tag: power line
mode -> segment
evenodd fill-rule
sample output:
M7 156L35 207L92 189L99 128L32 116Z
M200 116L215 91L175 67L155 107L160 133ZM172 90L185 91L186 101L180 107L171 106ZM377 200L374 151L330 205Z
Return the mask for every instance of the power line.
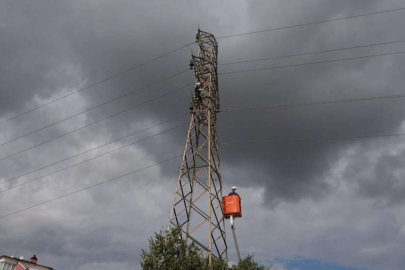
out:
M148 64L192 45L197 42L195 41L184 45L178 48L151 59L138 65L132 67L108 77L89 85L65 95L43 104L34 108L28 110L24 112L11 117L0 122L2 124L34 111L67 97L88 89L124 74ZM312 25L330 22L348 19L367 16L386 13L404 10L405 8L398 8L394 9L363 14L338 18L327 20L320 21L301 24L287 26L256 31L249 32L218 37L217 39L222 39L254 34L279 30L292 28Z
M236 108L231 108L220 110L224 112L231 111L238 111L259 109L263 109L283 107L302 106L315 105L322 104L337 103L357 101L368 100L380 99L393 98L399 98L403 95L393 95L389 96L382 96L367 98L360 98L332 101L310 102L287 104L273 105L256 107ZM57 137L38 144L23 150L17 152L2 158L0 158L0 161L4 160L21 153L27 151L44 144L49 142L60 138L77 131L105 120L108 119L137 107L153 101L160 98L168 95L176 91L181 89L193 85L191 84L185 86L147 101L136 105L122 111L116 113L107 117L86 125L82 127L61 135ZM350 58L346 59L328 60L328 61L337 61L350 60L355 58ZM310 63L298 64L299 65L321 63L319 62ZM364 56L367 57L384 56L382 55L375 55L373 56ZM282 68L280 67L271 67L274 68ZM322 64L326 61L321 61ZM286 65L281 67L287 67ZM402 51L398 53L403 53ZM388 55L387 53L383 55ZM65 119L59 122L66 120ZM24 135L28 136L29 134Z
M299 142L315 141L326 140L336 140L357 139L379 138L390 137L394 137L405 136L405 133L399 133L395 134L391 134L369 135L350 136L346 136L324 137L306 138L290 139L268 140L259 140L243 141L239 141L221 142L220 145L233 145L254 144L261 144L278 143Z
M352 60L369 58L376 57L388 56L392 55L396 55L405 53L405 51L399 51L401 52L397 52L389 53L372 55L355 57L338 59L328 60L323 61L311 62L296 64L279 66L263 68L253 69L235 71L218 73L221 75L224 75L241 73L252 72L268 70L295 67L310 65L320 64L329 63L335 62Z
M10 188L2 190L0 192L1 193L11 190L24 185L37 181L43 178L57 173L71 168L82 164L87 162L117 151L130 146L134 145L138 143L168 132L183 126L185 125L183 124L174 127L158 133L139 140L129 144L120 147L115 149L96 156L80 162L58 170L28 181L14 186Z
M125 70L105 78L92 84L86 86L82 88L60 97L36 107L19 114L11 117L0 122L2 124L9 121L17 118L24 115L62 99L88 89L124 74L148 64L171 54L188 47L196 43L195 41L184 45L178 48L151 59L138 65L129 68ZM216 39L222 39L240 36L253 34L285 29L304 26L317 24L347 19L359 17L379 14L397 11L404 10L405 8L396 9L381 11L370 13L339 18L328 20L307 23L295 25L281 27L256 31L224 36L219 37Z
M318 64L334 62L351 60L360 59L366 58L377 57L392 55L405 53L405 51L400 52L382 54L365 56L347 58L330 60L313 62L297 64L272 67L246 70L221 73L221 75L233 74L237 73L250 72L266 70L285 68L290 67L294 67L306 65ZM27 136L44 129L57 124L89 111L93 109L104 105L113 101L121 98L131 94L138 91L142 90L150 86L179 75L189 70L188 69L181 72L165 78L159 81L142 88L136 90L128 93L109 101L103 103L76 114L67 118L63 119L41 128L31 132L24 135L3 143L0 146L4 145ZM0 161L4 159L3 157ZM5 157L7 158L11 156Z
M72 92L70 93L55 99L36 107L14 116L0 122L0 125L4 123L12 120L29 113L37 110L48 105L65 98L69 96L74 95L78 93L93 87L100 84L129 72L136 69L169 55L180 50L189 46L195 43L196 42L192 42L192 43L187 44L178 48L163 54L152 59L142 63L136 66L134 66L121 72L115 74L99 81Z
M405 136L405 133L398 133L396 134L389 134L373 135L355 136L333 137L304 138L298 139L292 139L270 140L265 140L245 141L223 142L219 143L220 145L255 144L289 142L295 142L312 141L321 140L354 139L371 138L388 137L392 137ZM183 156L179 155L152 165L142 168L120 176L101 182L91 186L86 187L81 189L52 199L41 203L37 204L0 216L0 219L22 212L56 200L66 197L97 186L104 184L135 173L161 164Z
M77 190L63 195L34 205L12 212L0 216L0 219L2 219L34 208L54 201L76 194L81 192L113 181L133 174L162 164L178 158L182 156L180 155L178 156L172 157L170 158L154 164L141 168L114 178L109 179L105 181Z
M47 165L40 168L35 169L23 174L14 177L6 180L2 182L0 182L0 185L4 184L17 179L28 175L41 170L55 165L87 153L108 145L112 145L112 144L130 137L143 132L154 128L173 121L181 118L189 114L190 113L186 113L171 119L159 123L138 131L116 139L98 146L79 153L63 159L53 163ZM1 194L3 192L1 191L0 191Z
M68 120L80 115L88 112L96 108L98 108L112 102L127 96L132 95L132 94L148 88L152 86L172 78L180 75L190 70L188 69L182 71L164 78L148 85L119 96L95 106L87 109L85 110L63 119L57 121L53 123L20 136L8 141L1 143L0 142L0 147L17 140L33 134L37 132L45 129L60 123L64 121Z
M322 105L329 104L335 104L351 102L356 102L388 99L405 98L405 94L400 94L398 95L384 95L368 97L361 97L357 98L345 99L325 101L320 101L300 102L292 103L278 104L259 106L255 106L231 108L226 108L218 111L222 112L247 111L254 110L281 108L295 107L306 106Z
M70 93L60 97L36 107L19 114L11 117L0 122L2 124L34 111L67 97L88 89L124 74L148 64L171 54L192 45L197 42L194 41L178 48L163 54L145 62L108 77L89 85ZM370 13L351 16L344 17L321 21L307 23L275 28L256 31L224 36L219 37L216 39L222 39L240 36L260 33L292 28L297 27L306 26L336 21L348 19L379 14L391 12L404 10L405 8L398 8L394 9Z
M217 37L217 39L222 39L236 37L255 34L269 32L279 30L294 28L298 27L307 26L325 23L344 20L349 19L368 16L380 14L393 12L398 11L405 10L405 7L401 8L394 9L368 13L338 18L326 20L307 23L293 25L287 26L268 29L262 30L243 33L236 34Z
M118 115L129 111L135 108L146 104L156 100L163 97L167 96L177 91L188 87L194 84L189 84L159 96L146 101L135 105L123 110L117 112L113 114L101 119L91 123L85 125L81 127L60 135L54 138L50 139L17 152L7 156L0 158L0 162L4 160L19 154L35 148L37 147L56 140L66 136L75 132L86 128L90 126L94 125L103 121L109 119Z
M279 56L275 56L267 58L263 58L250 60L246 60L233 62L229 62L220 64L221 66L236 64L253 62L270 60L286 58L316 54L346 50L360 48L364 48L369 47L386 45L400 43L405 42L405 40L400 40L396 41L393 41L378 43L364 45L347 47L332 49L318 51L302 53L285 55Z

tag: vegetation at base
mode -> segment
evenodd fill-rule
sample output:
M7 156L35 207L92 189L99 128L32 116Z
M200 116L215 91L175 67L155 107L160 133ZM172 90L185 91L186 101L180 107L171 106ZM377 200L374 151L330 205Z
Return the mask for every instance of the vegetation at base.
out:
M193 243L189 244L181 238L181 233L179 229L176 229L166 232L161 231L155 234L154 238L149 239L149 251L142 250L141 257L141 266L143 270L269 270L270 268L258 265L258 263L253 260L253 256L250 255L236 265L229 267L227 262L221 259L212 258L212 265L209 267L207 258L202 257L200 248Z

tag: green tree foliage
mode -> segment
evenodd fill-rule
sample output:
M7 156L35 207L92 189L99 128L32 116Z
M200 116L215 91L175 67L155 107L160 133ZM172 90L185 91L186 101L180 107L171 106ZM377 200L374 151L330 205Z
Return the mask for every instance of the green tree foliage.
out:
M253 256L252 255L248 255L248 256L236 265L232 266L231 270L270 270L270 268L268 267L263 266L259 266L258 263L253 260Z
M237 265L230 268L229 269L226 261L213 258L211 267L208 266L208 260L202 257L200 249L192 243L187 245L186 241L181 238L181 233L179 229L176 229L172 231L156 233L154 238L149 239L149 251L142 250L141 259L142 259L141 264L143 270L226 270L230 269L235 270L265 270L269 268L259 266L253 259L253 255L247 257Z

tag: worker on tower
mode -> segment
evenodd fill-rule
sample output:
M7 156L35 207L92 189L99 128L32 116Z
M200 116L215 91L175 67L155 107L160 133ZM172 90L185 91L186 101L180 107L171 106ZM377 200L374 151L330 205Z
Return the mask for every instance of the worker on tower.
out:
M202 83L198 82L195 87L195 98L199 101L201 102L202 101L201 94L201 84Z

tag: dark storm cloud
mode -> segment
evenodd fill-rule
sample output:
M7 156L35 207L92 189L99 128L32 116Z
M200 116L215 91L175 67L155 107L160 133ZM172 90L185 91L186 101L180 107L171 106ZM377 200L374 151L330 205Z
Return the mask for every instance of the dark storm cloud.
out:
M402 1L311 1L299 2L276 1L220 2L213 11L211 4L177 0L176 4L159 1L135 2L131 1L83 1L71 2L37 1L30 3L3 1L0 5L1 65L0 117L6 118L48 100L90 84L194 40L197 26L218 36L353 15L398 7ZM402 93L404 56L393 56L231 75L220 75L221 106L225 108L243 106L325 100ZM264 205L274 207L283 202L296 202L308 198L321 200L334 191L329 180L330 172L348 149L358 149L359 141L349 140L238 146L220 146L224 182L229 185L264 188ZM398 132L405 114L402 100L391 100L219 114L219 141L236 141L382 134ZM401 28L404 21L403 12L399 12L229 39L219 40L220 63L405 39L405 34ZM192 87L141 106L103 122L0 164L3 178L9 178L103 143L187 112ZM6 124L1 127L1 139L6 141L149 84L187 68L191 50L198 52L195 45L157 61ZM70 269L76 269L87 262L85 256L92 261L108 254L110 261L117 262L131 256L131 252L118 247L108 248L117 245L107 228L118 225L105 218L98 225L108 231L91 230L91 222L84 223L82 229L89 234L71 236L76 226L53 230L59 223L36 229L36 236L27 235L32 243L45 242L51 244L42 250L63 261L78 248L83 254ZM400 187L402 153L382 154L375 163L362 157L383 148L370 143L362 145L356 154L358 158L345 170L345 177L354 182L355 192L368 198L380 198L400 202ZM75 186L121 173L112 165L120 166L129 171L137 167L138 158L158 161L165 157L181 154L185 142L186 126L138 145L136 151L125 151L63 175ZM1 148L3 156L69 131L193 82L192 71L149 88ZM220 67L220 72L310 62L404 50L403 44L363 49ZM128 196L129 205L132 190L126 191L124 183L112 196L109 189L91 198L101 205L107 200L113 209L120 209L121 204L113 200L116 194ZM176 178L176 167L171 164L160 167L164 180ZM19 239L1 235L1 242L11 244ZM37 192L57 183L39 182ZM117 210L111 219L119 219L123 216ZM36 248L27 242L26 250L30 252ZM153 221L162 225L162 218L152 217ZM371 167L366 176L360 173L366 167ZM389 188L383 192L381 178ZM3 252L11 252L18 247L14 245ZM60 186L65 191L70 190L67 183ZM125 248L131 249L135 243L126 243ZM187 117L175 123L187 123ZM73 246L63 243L67 238ZM105 247L97 252L94 247ZM161 129L172 127L174 122Z
M33 105L31 100L35 97L45 99L59 93L78 86L80 82L80 66L75 53L71 50L70 45L64 38L64 29L63 24L57 23L62 21L69 10L63 3L57 6L51 4L43 5L26 3L23 7L16 1L2 1L0 10L1 22L0 30L1 40L0 44L2 59L0 66L2 78L0 105L0 113L5 116L9 113L23 111Z
M308 66L278 70L263 71L258 74L238 74L222 77L222 88L225 92L222 96L223 106L234 104L271 104L317 100L324 100L392 93L398 93L403 80L399 75L398 69L403 70L404 59L400 58L377 59ZM260 111L249 113L234 113L233 117L226 114L221 116L221 140L287 139L391 133L396 131L403 119L404 112L402 102L383 102L349 104ZM327 174L340 155L340 151L356 143L352 141L330 141L326 142L282 143L275 145L251 145L234 149L229 146L224 147L222 160L231 167L235 164L244 165L252 173L250 179L231 179L242 184L259 182L266 187L266 200L271 203L287 200L295 201L307 196L318 197L329 189L326 183ZM389 40L398 38L397 18L383 26L378 24L372 27L376 18L366 18L367 23L353 21L291 30L287 33L276 33L268 37L258 37L253 50L254 57L241 56L240 59L253 58L262 55L271 56L341 47L345 44L366 44L375 42L375 37L384 37ZM312 56L289 60L275 61L271 63L246 65L242 69L309 62L348 57L355 55L366 55L375 53L374 49ZM268 10L251 5L252 15L258 22L263 21L268 14ZM321 13L330 12L330 18L337 17L348 9L346 5L339 2L337 6ZM273 39L287 40L291 34L296 42L279 46L275 49L271 47ZM307 18L318 18L317 8L324 9L325 5L318 5L312 10L304 10ZM360 13L365 8L361 6L350 6L352 14ZM391 51L399 50L404 47L400 45L386 50ZM232 68L237 71L240 66ZM305 21L297 19L293 22Z
M393 57L300 67L280 70L238 75L225 75L220 78L222 107L252 104L270 104L274 103L334 99L401 92L399 87L403 81L398 68L403 62L400 55L397 60ZM403 117L403 110L400 103L381 101L381 102L323 106L311 108L282 109L249 113L224 114L220 116L220 137L221 141L275 138L276 139L377 134L395 132ZM287 200L295 201L307 196L318 197L328 191L328 185L324 182L327 173L340 156L340 150L352 146L354 141L332 141L319 143L298 143L273 146L253 146L222 150L222 160L225 165L231 167L236 164L244 164L248 170L252 172L251 179L224 179L235 182L264 185L269 193L266 199L272 203ZM351 44L365 44L388 40L402 39L397 34L397 26L398 15L394 15L392 21L387 20L383 26L378 25L376 18L366 18L367 23L358 20L294 29L285 32L220 41L220 59L225 62L231 61L236 54L238 60L291 53L321 50L327 48L345 47ZM220 67L221 71L243 69L317 61L377 53L395 51L401 48L400 45L387 48L357 50L298 58L246 65ZM321 12L315 8L292 21L305 22L304 18L314 18L318 20L336 17L347 12L349 2L325 9L325 5L318 5ZM183 96L178 103L161 101L161 106L147 111L150 118L167 108L176 112L187 103ZM261 6L251 4L249 10L256 23L265 21L269 11ZM167 138L173 150L180 149L184 141L184 135ZM349 6L353 14L364 12L364 5ZM279 40L291 40L295 40L281 45ZM262 26L253 24L252 28L257 29ZM367 2L370 10L374 6ZM272 46L273 41L279 46ZM325 17L319 18L318 13Z

